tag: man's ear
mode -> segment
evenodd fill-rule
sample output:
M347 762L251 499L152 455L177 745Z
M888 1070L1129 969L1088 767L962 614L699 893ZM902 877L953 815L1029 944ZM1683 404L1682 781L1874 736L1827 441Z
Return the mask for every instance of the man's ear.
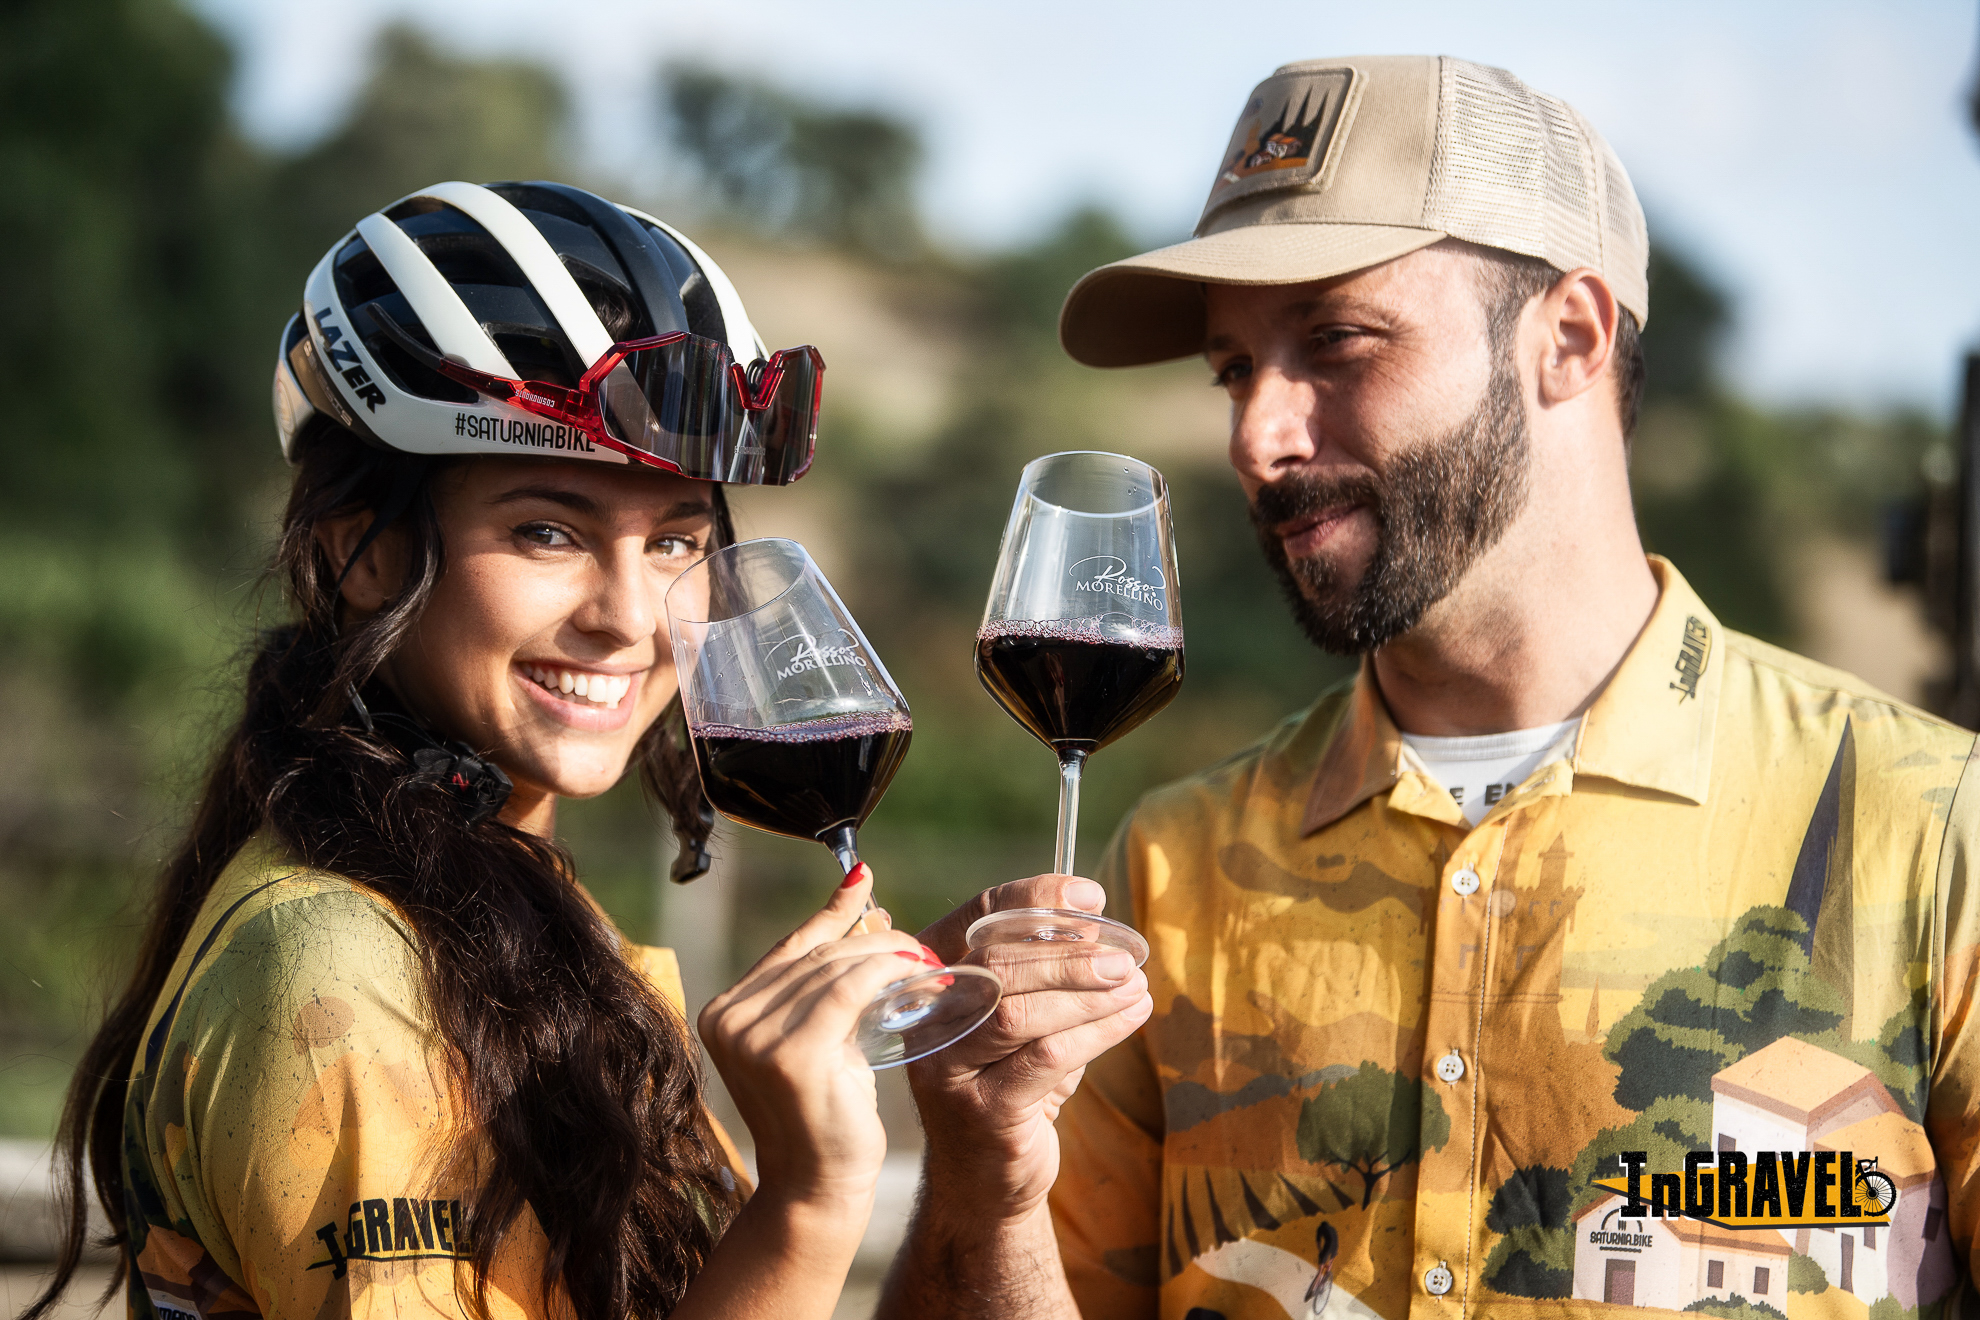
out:
M399 593L405 576L405 548L402 528L395 526L384 529L364 549L343 580L340 594L345 605L361 617L375 614ZM314 533L318 544L328 558L333 576L342 573L351 555L370 528L376 514L370 510L362 510L317 521Z
M1598 271L1584 267L1567 273L1542 297L1538 311L1541 329L1547 337L1539 367L1537 386L1542 406L1564 403L1585 393L1606 379L1614 350L1620 308L1609 285Z

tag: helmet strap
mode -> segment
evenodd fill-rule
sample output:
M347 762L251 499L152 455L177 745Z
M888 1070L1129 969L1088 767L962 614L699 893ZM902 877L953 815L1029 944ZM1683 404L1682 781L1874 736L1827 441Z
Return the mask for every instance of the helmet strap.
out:
M332 592L339 592L361 557L381 533L405 515L419 491L426 475L425 464L403 463L395 475L385 498L375 512L373 520L344 564Z

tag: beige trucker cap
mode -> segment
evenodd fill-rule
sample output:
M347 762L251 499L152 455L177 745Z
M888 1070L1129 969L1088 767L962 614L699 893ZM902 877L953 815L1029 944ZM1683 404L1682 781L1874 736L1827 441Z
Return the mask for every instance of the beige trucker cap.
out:
M1188 356L1200 351L1205 334L1203 284L1282 284L1321 279L1380 264L1447 237L1539 258L1563 271L1585 266L1599 270L1640 325L1648 321L1647 236L1642 210L1624 169L1602 137L1570 105L1534 91L1507 71L1449 57L1385 56L1308 61L1283 66L1254 90L1241 113L1191 240L1096 269L1075 284L1061 311L1060 340L1074 359L1096 367L1130 366Z

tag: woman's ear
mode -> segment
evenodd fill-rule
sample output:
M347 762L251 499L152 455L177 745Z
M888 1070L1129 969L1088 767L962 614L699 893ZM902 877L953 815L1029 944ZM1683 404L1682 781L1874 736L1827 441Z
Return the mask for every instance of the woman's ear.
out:
M348 514L322 519L316 524L314 536L330 563L333 574L344 574L340 594L344 604L361 617L377 613L399 593L405 577L405 542L401 527L388 527L371 540L345 574L345 565L372 525L376 514L367 509Z
M1606 378L1615 343L1619 312L1615 296L1600 272L1582 267L1561 278L1541 300L1540 315L1548 340L1539 368L1540 395L1545 404L1561 403L1582 394Z

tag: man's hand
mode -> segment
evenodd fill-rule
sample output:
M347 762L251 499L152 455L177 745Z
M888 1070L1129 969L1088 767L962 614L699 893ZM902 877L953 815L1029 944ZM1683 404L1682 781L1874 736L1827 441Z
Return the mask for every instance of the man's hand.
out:
M1002 978L1005 994L992 1018L968 1037L908 1068L926 1136L928 1165L922 1215L946 1219L952 1209L980 1224L1018 1221L1039 1213L1058 1171L1058 1147L1053 1122L1079 1083L1085 1064L1132 1033L1153 1011L1145 977L1126 953L1092 944L1039 942L991 946L970 957ZM969 901L920 934L921 940L950 962L969 953L963 937L970 923L992 911L1027 907L1062 908L1099 913L1105 892L1091 879L1047 874L997 887Z

